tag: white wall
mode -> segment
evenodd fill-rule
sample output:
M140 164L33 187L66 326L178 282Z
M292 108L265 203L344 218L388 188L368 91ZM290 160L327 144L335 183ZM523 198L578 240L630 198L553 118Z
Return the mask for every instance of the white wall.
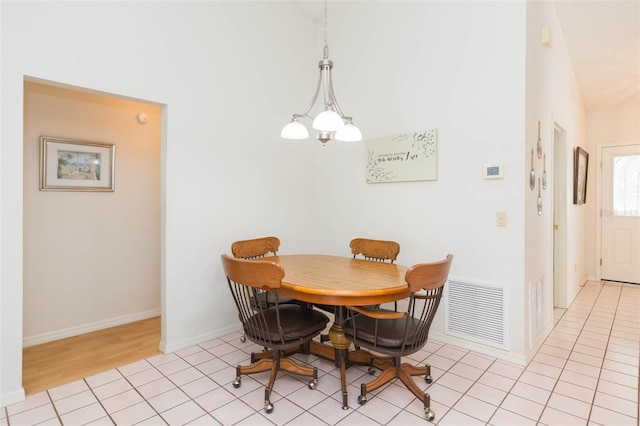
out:
M26 81L24 100L24 316L23 342L27 346L154 316L160 315L160 151L162 108L158 106L86 93ZM115 144L115 192L39 192L40 160L40 135ZM135 116L142 111L149 116L146 124L139 124Z
M526 147L523 158L526 164L525 195L525 272L524 279L526 300L525 307L525 327L522 331L529 337L529 285L540 280L544 281L545 308L544 313L545 329L549 331L553 323L553 285L561 286L564 290L566 300L570 304L586 279L586 268L584 232L586 217L586 209L572 204L572 150L584 140L584 109L579 89L557 15L551 2L527 2L527 97L526 120ZM567 241L567 274L562 283L553 283L553 235L554 141L554 126L559 126L566 131L566 149L564 169L567 177L566 205ZM537 212L538 180L534 190L530 190L528 180L532 149L536 152L538 133L538 120L541 128L540 135L543 151L546 156L547 190L541 190L543 210L540 216ZM549 27L552 35L550 45L542 45L541 32L542 27ZM534 166L537 178L541 177L544 165L542 159L537 159L537 152L534 156ZM532 354L537 342L533 341L533 348L529 348L528 354Z
M1 2L2 61L1 66L0 227L2 344L0 348L0 406L22 399L21 376L23 261L23 182L23 81L25 76L166 105L163 121L162 170L162 271L163 347L170 351L212 337L238 326L219 262L219 253L228 252L232 240L261 235L278 235L283 243L281 253L314 251L315 207L315 169L316 144L282 141L279 136L280 127L290 119L292 107L307 102L316 78L306 79L316 68L318 58L307 47L315 44L316 28L293 2Z
M398 263L406 265L443 259L448 252L454 254L451 276L469 281L506 286L509 313L508 338L510 352L444 337L443 308L432 326L432 336L519 362L524 362L523 311L524 226L525 66L525 5L520 2L360 2L329 21L329 42L334 62L334 84L342 108L356 120L367 139L432 128L438 129L438 181L372 184L365 184L366 143L347 144L331 141L320 151L318 172L319 242L321 251L347 255L350 238L367 237L396 240L401 247ZM482 179L483 164L504 164L503 180ZM496 227L497 211L507 212L508 227Z

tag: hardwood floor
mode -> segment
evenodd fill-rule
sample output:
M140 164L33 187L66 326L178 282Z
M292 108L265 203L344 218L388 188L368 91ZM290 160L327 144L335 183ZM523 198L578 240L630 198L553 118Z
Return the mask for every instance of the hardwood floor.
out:
M156 317L47 343L23 348L23 386L27 395L39 392L93 375L155 355L159 353L160 329L160 317Z

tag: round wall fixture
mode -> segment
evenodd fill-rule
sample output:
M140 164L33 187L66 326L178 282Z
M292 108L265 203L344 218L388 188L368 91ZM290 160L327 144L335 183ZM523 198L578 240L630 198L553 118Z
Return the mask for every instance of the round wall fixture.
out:
M137 121L141 124L146 124L148 121L148 115L145 113L139 113L137 116Z

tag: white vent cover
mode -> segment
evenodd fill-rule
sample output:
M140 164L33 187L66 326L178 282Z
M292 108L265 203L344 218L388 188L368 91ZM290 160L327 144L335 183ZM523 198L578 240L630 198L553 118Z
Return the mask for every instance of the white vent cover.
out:
M538 338L544 330L544 282L542 279L535 282L530 285L529 309L530 315L530 337L530 350L534 347Z
M445 288L445 334L500 348L507 348L506 315L505 295L506 291L505 286L465 282L450 278Z

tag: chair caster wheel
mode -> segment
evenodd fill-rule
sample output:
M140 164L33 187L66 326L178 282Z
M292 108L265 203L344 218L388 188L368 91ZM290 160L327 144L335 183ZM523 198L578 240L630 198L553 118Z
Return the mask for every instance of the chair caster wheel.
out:
M266 413L269 414L273 412L274 406L271 402L267 402L266 404L265 402L265 406L264 408Z
M435 418L435 414L433 410L429 409L425 409L425 418L429 421L433 421Z
M366 396L359 395L357 399L359 404L361 405L365 405L367 401L367 400Z
M316 388L317 384L317 379L310 381L308 385L309 389L311 389L312 390Z
M375 373L375 368L371 366L369 366L367 370L367 371L370 375L374 375Z
M241 382L240 378L236 378L233 382L233 387L237 389L238 388L240 387L241 383Z
M425 375L425 379L426 383L431 384L433 381L433 379L431 375L427 375L426 377Z
M245 336L241 336L240 340L243 344L244 343L246 342L246 338Z

